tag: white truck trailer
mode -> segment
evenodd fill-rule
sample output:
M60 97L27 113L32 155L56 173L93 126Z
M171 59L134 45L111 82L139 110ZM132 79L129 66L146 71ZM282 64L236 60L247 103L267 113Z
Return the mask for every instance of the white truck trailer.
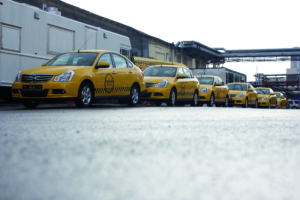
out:
M131 44L129 38L100 28L101 27L95 27L60 16L60 12L55 8L51 7L46 8L47 12L36 7L30 5L18 3L10 0L0 0L0 86L0 96L6 100L11 100L11 87L15 77L18 72L26 69L40 66L55 56L60 53L81 49L93 49L110 50L130 56L131 50Z

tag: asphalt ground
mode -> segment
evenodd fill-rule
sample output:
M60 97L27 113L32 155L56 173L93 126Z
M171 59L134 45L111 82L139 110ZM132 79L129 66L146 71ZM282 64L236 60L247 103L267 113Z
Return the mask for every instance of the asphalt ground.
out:
M300 135L299 110L285 109L220 108L198 107L169 107L141 106L133 108L114 104L97 104L87 109L81 109L65 104L43 104L36 109L26 109L18 103L8 104L0 102L0 200L86 200L120 200L153 200L193 200L197 199L214 200L265 200L300 200Z

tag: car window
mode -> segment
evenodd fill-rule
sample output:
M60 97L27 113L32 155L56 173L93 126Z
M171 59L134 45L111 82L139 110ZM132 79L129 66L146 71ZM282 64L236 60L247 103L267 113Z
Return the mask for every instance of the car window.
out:
M270 93L269 89L256 89L257 93L260 94L270 94Z
M199 80L200 84L209 85L213 85L213 81L214 81L212 77L195 77Z
M294 101L295 104L299 104L299 101Z
M184 74L183 68L179 68L178 71L177 76L178 78L180 74Z
M175 77L176 72L177 68L173 67L150 67L148 68L143 71L145 77L146 76L154 76L171 77Z
M279 98L281 97L280 93L275 93L276 97Z
M114 54L112 54L112 56L114 60L116 68L127 68L127 64L125 58L124 58L121 56Z
M92 66L95 60L98 55L98 53L82 52L78 53L70 53L62 54L56 57L46 64L46 66L87 66Z
M229 84L227 85L229 90L237 90L246 91L247 89L247 85L245 84Z
M103 54L102 54L97 63L98 66L100 62L103 61L108 62L110 64L109 68L113 68L113 65L110 54L109 53Z
M127 60L128 67L131 68L133 67L132 63Z
M190 72L188 71L190 70L184 69L184 73L187 77L188 78L192 78L192 76Z

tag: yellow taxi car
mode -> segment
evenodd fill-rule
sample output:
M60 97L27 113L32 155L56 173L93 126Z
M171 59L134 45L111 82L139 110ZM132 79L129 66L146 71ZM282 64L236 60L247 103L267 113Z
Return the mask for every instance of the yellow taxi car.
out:
M229 106L231 107L234 105L240 105L246 108L247 108L250 104L252 108L257 108L258 104L258 100L257 93L253 86L251 84L247 83L241 83L237 82L235 83L231 83L227 84L227 85L229 89L229 95L230 97L229 102Z
M141 96L141 100L154 102L158 107L164 102L166 102L168 106L183 106L186 104L191 104L192 106L196 106L198 101L199 88L199 82L193 75L188 68L183 66L171 65L158 65L149 67L143 71L145 76L144 78L146 85L147 93Z
M258 87L260 88L256 88L256 90L258 94L258 107L262 107L275 108L277 107L277 98L274 92L271 88L266 88Z
M229 95L228 96L229 91L228 87L224 83L221 78L217 76L199 75L198 76L194 76L199 80L200 86L200 93L198 101L198 105L201 106L206 103L209 108L215 104L218 107L222 105L225 107L228 107L228 103Z
M60 54L41 66L34 68L25 70L18 73L12 86L12 92L13 98L18 98L22 100L24 106L28 108L34 108L38 106L40 101L67 100L74 100L77 107L89 107L97 98L124 99L129 106L133 106L137 105L141 93L146 91L144 80L141 70L125 57L115 52L102 50L82 50L80 51L73 51Z
M287 105L287 100L285 96L280 92L274 92L277 98L277 108L288 108L286 107Z

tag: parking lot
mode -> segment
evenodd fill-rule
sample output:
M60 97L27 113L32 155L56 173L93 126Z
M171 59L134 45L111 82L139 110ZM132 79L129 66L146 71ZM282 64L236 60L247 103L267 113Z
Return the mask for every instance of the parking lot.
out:
M290 109L268 109L209 107L162 107L148 106L128 107L115 104L98 104L86 109L81 109L65 104L42 104L36 110L25 109L21 104L6 104L0 101L0 199L36 200L45 199L87 199L91 200L102 199L182 199L186 200L203 199L270 199L274 200L291 199L300 199L300 175L299 168L300 160L299 111Z

